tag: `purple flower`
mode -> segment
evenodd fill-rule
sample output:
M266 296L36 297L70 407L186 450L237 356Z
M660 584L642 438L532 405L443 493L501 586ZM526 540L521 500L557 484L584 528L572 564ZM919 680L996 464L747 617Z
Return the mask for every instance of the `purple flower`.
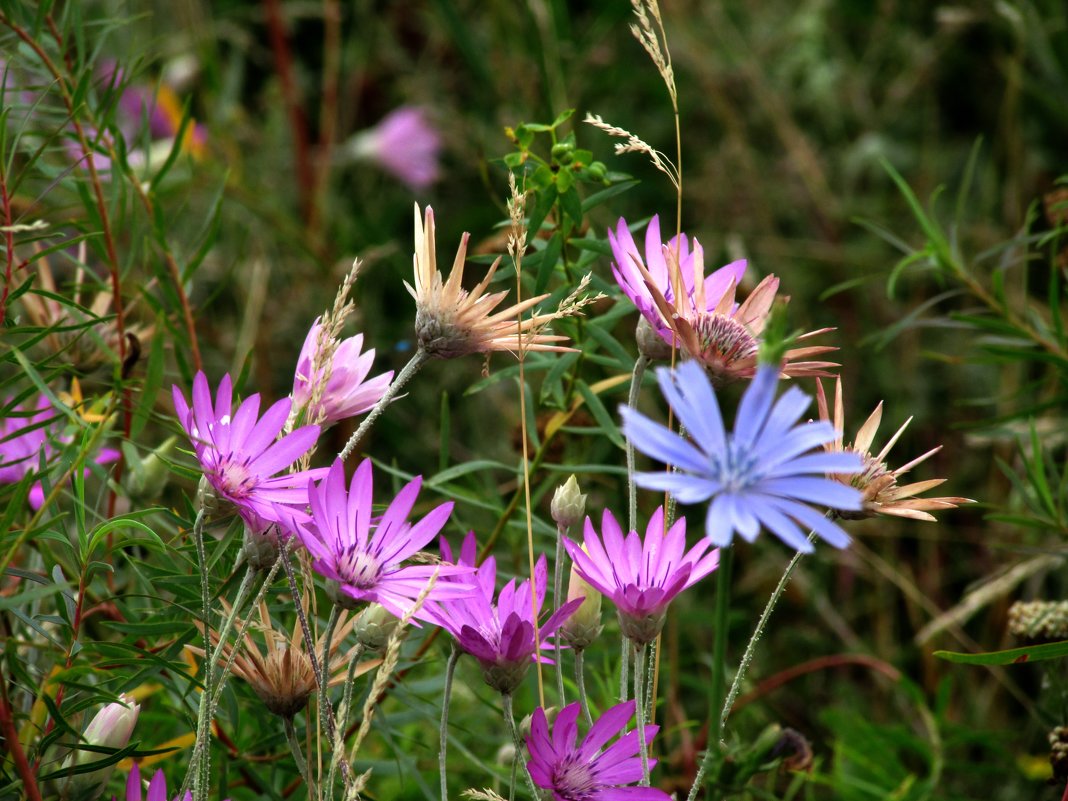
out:
M551 792L555 801L670 801L670 796L658 788L638 786L625 786L639 781L642 777L641 759L638 755L640 744L637 730L624 734L606 749L602 749L609 739L621 732L633 715L636 703L632 700L612 707L604 712L592 726L580 744L576 746L580 706L577 702L564 707L556 718L551 737L543 708L537 708L533 713L530 733L526 742L531 759L526 764L534 784ZM650 742L660 728L655 724L645 726L645 740ZM647 764L651 770L658 760L650 758Z
M46 396L40 394L33 408L13 407L11 415L0 420L0 484L20 482L27 474L37 471L42 456L46 462L52 459L57 452L51 440L67 444L70 438L60 436L58 418L54 417L51 404ZM45 498L42 482L36 482L30 489L28 499L32 509L39 509ZM120 457L117 450L104 448L94 457L97 464L107 464L115 461ZM82 474L87 476L90 470L86 469Z
M614 258L612 270L618 284L661 338L670 345L673 338L672 330L659 311L639 264L643 265L662 295L670 306L680 309L714 312L727 292L742 280L747 264L745 260L735 261L704 276L702 250L695 239L692 252L686 234L673 238L666 244L662 243L658 215L654 215L647 226L644 261L624 218L619 219L615 233L609 228L608 235ZM677 246L678 252L680 287L673 283L665 254L671 253L673 257ZM681 298L676 296L676 288L682 289L686 295ZM726 313L733 312L737 305L732 302ZM695 309L698 299L703 300L703 308Z
M300 526L297 533L313 557L312 568L321 575L339 583L341 592L353 599L379 603L398 619L408 613L432 576L446 577L471 573L471 568L452 565L400 565L438 535L452 511L452 501L439 505L415 524L407 522L421 486L421 477L416 477L399 492L381 517L373 519L373 477L371 459L365 459L356 470L348 493L345 488L344 464L339 460L335 461L324 481L308 489L312 515L311 521ZM470 595L473 589L467 582L436 581L428 598L448 599ZM416 616L428 619L425 606L416 612Z
M621 528L610 511L604 510L599 538L590 519L586 517L583 548L565 537L564 544L579 576L616 604L624 634L639 644L651 642L659 633L663 625L667 607L675 596L715 570L719 559L718 549L706 554L711 543L706 537L686 553L685 518L680 518L665 532L663 507L659 507L649 521L644 542L635 530L624 538Z
M381 398L388 388L393 375L391 371L367 380L375 354L374 348L361 354L363 338L360 334L333 344L328 381L321 391L321 399L315 409L307 408L307 419L315 420L321 416L321 422L326 425L369 411ZM315 356L319 346L327 347L328 342L319 343L321 327L318 317L306 337L298 359L292 396L297 409L307 407L311 402L315 385L323 380L326 365L321 365L318 370L314 370Z
M431 121L426 109L414 106L402 106L387 115L374 127L357 134L345 145L353 157L371 160L416 191L425 189L438 180L439 174L438 158L441 147L441 137Z
M706 533L715 545L730 545L735 531L748 541L754 541L763 525L796 550L810 553L813 548L798 524L810 529L835 547L846 547L850 538L839 526L807 504L816 504L833 509L857 511L863 507L859 491L825 477L825 473L854 474L863 470L859 455L852 453L811 452L836 438L834 427L824 421L797 424L812 399L794 386L775 401L778 369L763 364L757 371L739 404L733 433L726 433L715 393L705 372L696 362L683 362L674 373L665 367L657 370L660 389L692 439L692 443L641 414L623 406L624 432L637 449L677 469L672 472L639 473L634 480L644 488L668 491L681 503L697 503L711 499L706 518Z
M157 770L153 776L148 786L147 797L143 796L139 767L135 762L129 774L126 786L126 791L122 801L168 801L166 779L162 770ZM192 801L192 792L187 790L181 801ZM118 801L114 795L111 801Z
M320 433L318 425L305 426L279 439L291 408L291 400L287 398L274 403L259 419L260 397L257 393L244 400L232 417L232 383L228 373L220 382L213 405L207 379L203 372L198 372L194 380L191 409L177 385L172 388L177 418L189 437L207 480L219 496L233 504L250 529L259 533L271 523L281 523L289 528L294 520L306 517L303 510L308 504L308 480L320 478L326 472L326 468L276 475L287 469L312 447Z
M534 604L532 609L530 580L525 580L517 586L514 579L507 583L494 603L493 599L496 576L495 558L489 556L475 572L476 593L463 598L451 599L441 603L428 603L430 615L429 620L447 630L456 640L461 649L479 660L486 683L503 694L511 694L520 684L536 654L536 644L549 648L548 639L583 601L579 599L565 603L538 628L537 643L535 637L536 617L540 614L546 592L547 568L544 555L536 563L534 578ZM465 539L458 564L474 568L476 550L473 531ZM443 542L443 558L451 560L451 550Z

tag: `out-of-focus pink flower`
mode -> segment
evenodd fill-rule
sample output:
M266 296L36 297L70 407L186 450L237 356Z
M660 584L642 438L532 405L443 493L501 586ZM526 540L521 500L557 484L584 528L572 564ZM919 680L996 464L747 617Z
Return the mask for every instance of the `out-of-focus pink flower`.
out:
M66 442L60 435L58 420L48 399L41 394L32 408L14 407L10 415L0 419L0 484L20 482L26 474L36 472L42 456L47 463L57 453L53 441ZM36 482L31 489L28 498L32 507L37 510L43 504L45 496L41 482ZM97 453L95 460L99 465L116 461L120 457L117 450L104 448ZM86 468L84 475L90 473Z
M321 322L318 317L306 337L298 359L292 396L295 409L305 408L305 419L325 426L340 420L368 412L382 397L394 376L391 371L367 380L375 354L374 348L362 353L363 337L359 334L340 342L327 340L320 343ZM321 364L318 369L314 368L316 352L320 348L332 353L327 364ZM324 388L319 390L320 397L314 408L310 407L317 384L321 381L325 371L329 377Z
M416 191L425 189L438 180L440 172L438 159L441 148L441 138L426 109L416 106L402 106L391 112L375 126L354 135L345 145L345 149L351 158L372 161Z

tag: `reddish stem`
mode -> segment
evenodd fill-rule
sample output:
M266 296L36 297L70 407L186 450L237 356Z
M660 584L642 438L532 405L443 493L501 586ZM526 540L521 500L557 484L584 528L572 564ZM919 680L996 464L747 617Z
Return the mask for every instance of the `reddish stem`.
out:
M4 235L6 251L3 292L0 298L0 325L4 322L6 315L6 305L13 279L14 257L14 233L12 229L13 221L10 199L7 189L6 176L3 171L3 163L0 159L0 201L2 201L5 228Z
M19 740L6 690L7 679L0 677L0 729L7 744L7 748L14 760L16 769L22 780L26 799L30 801L43 801L37 784L35 775L28 762Z
M314 211L315 178L310 158L307 125L298 90L293 74L292 59L288 44L286 28L281 0L263 0L271 45L285 103L288 111L293 142L302 218L307 222L312 219Z
M829 668L851 665L857 665L870 668L888 677L893 681L898 681L901 676L900 671L888 663L871 656L859 654L839 654L814 659L781 671L760 682L754 690L737 699L731 710L735 711L801 676Z

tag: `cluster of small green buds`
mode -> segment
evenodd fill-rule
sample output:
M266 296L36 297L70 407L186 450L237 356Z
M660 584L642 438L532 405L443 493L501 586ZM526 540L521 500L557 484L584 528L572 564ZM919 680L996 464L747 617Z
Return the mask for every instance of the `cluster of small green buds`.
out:
M581 522L584 518L587 496L581 492L575 475L571 475L565 483L556 489L551 502L551 514L553 519L561 529L567 530Z
M1051 602L1047 601L1018 601L1013 603L1008 612L1008 625L1010 633L1018 637L1031 640L1057 640L1068 639L1068 601Z

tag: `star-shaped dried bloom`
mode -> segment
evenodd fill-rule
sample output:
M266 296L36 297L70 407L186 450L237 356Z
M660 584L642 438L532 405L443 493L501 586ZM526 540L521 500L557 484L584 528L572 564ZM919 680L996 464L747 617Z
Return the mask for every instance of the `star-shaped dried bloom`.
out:
M757 356L763 333L778 292L779 279L773 275L766 276L740 304L736 299L738 284L747 264L743 261L733 262L705 276L703 250L699 242L694 238L691 252L686 236L661 244L658 217L654 217L647 232L645 260L640 254L624 220L620 220L614 235L609 233L615 259L613 269L618 282L659 336L669 345L674 341L684 352L704 366L716 385L754 376L757 368ZM826 369L839 366L831 362L806 360L812 357L835 350L833 346L807 346L786 350L780 370L781 376L792 377L829 375ZM799 335L798 342L831 330L826 328Z
M464 233L448 279L444 279L437 267L433 210L428 206L422 219L416 204L415 214L414 286L404 283L416 302L415 329L419 347L430 356L446 359L470 354L497 351L566 351L571 349L554 343L566 340L564 336L543 333L546 326L562 313L534 313L518 322L518 317L545 299L547 294L533 296L503 310L494 312L507 296L507 291L485 293L501 260L496 260L480 283L470 290L463 288L463 274L469 234Z
M823 446L830 453L841 452L858 454L864 462L861 473L850 475L831 473L829 477L862 491L862 509L858 511L840 511L839 515L848 519L860 519L880 514L929 521L937 520L930 512L955 508L961 504L975 502L971 499L955 496L931 498L921 498L917 496L944 483L947 479L931 479L904 485L898 485L898 478L939 451L940 445L896 469L890 469L885 460L889 452L911 422L911 417L906 420L877 455L871 453L872 444L882 418L882 405L881 401L858 431L852 444L846 446L843 441L844 423L844 410L841 380L836 378L834 415L832 421L821 382L817 381L817 401L821 421L832 422L837 437Z

